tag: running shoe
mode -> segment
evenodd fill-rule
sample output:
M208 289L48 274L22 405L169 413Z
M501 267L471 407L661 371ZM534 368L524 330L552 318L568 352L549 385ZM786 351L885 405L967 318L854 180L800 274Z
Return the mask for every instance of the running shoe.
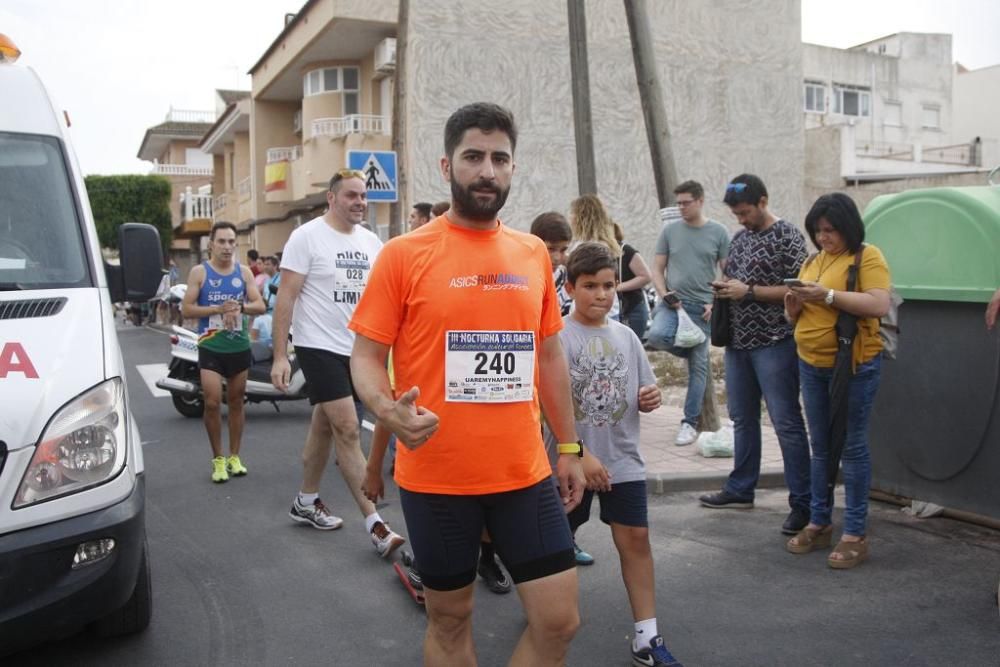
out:
M406 542L405 538L392 531L383 521L378 521L373 526L371 533L371 539L379 556L385 558L391 555L395 550Z
M233 476L243 476L247 474L247 468L243 465L239 456L237 455L232 455L228 457L227 466L229 474Z
M333 530L339 528L343 523L342 519L331 514L327 508L319 498L315 499L312 506L307 506L300 503L297 495L289 512L289 516L295 521L308 524L320 530Z
M594 557L579 547L574 541L575 562L579 566L588 566L594 564Z
M407 578L409 582L414 589L419 591L423 589L422 579L417 571L413 567L409 567L406 572Z
M493 592L497 594L505 594L510 592L511 588L511 582L494 555L492 559L484 560L480 560L478 566L478 573L488 588Z
M666 647L663 639L661 635L654 636L648 646L632 651L632 664L636 667L683 667L682 663L675 658Z
M213 482L220 483L228 481L229 477L227 470L226 459L222 456L212 458L213 470L211 478Z

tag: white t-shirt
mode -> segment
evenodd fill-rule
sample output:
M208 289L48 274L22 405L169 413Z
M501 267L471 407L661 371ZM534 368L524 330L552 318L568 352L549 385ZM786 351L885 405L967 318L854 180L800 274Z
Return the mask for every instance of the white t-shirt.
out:
M294 345L322 349L344 355L351 355L355 335L347 327L367 282L373 264L383 245L376 235L359 225L354 226L350 233L337 232L322 217L318 217L293 231L284 249L281 267L306 276L293 312Z

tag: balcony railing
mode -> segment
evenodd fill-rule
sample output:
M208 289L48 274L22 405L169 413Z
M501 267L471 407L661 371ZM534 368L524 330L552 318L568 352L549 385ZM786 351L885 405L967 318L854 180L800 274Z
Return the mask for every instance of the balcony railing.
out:
M168 113L165 120L169 122L204 123L214 123L216 120L215 113L211 111L195 110L184 110L171 108Z
M214 204L214 211L218 212L226 208L228 199L227 193L223 193L215 197Z
M337 138L356 133L375 134L389 134L385 116L354 114L337 118L321 118L313 120L311 136L327 136L333 138Z
M182 216L183 220L204 219L212 219L213 215L213 196L210 194L194 194L189 186L180 196Z
M278 147L267 149L266 158L267 163L271 163L283 161L292 161L301 158L301 146L293 146L289 147Z
M856 146L856 155L860 157L871 157L886 160L896 160L910 162L921 162L960 166L981 166L982 159L980 146L976 142L954 145L929 147L918 144L898 144L883 142L859 142Z
M213 175L213 167L200 167L177 164L155 164L150 173L155 175L176 176L209 176Z
M251 177L248 176L239 182L237 188L240 203L250 198L251 192Z

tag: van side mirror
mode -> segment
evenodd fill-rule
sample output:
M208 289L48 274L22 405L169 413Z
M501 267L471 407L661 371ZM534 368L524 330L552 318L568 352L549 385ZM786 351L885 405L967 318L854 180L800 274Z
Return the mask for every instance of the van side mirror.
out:
M123 223L119 229L119 251L120 261L118 265L105 264L111 298L112 302L144 302L153 298L156 294L164 273L162 269L162 252L159 234L155 227L142 223Z

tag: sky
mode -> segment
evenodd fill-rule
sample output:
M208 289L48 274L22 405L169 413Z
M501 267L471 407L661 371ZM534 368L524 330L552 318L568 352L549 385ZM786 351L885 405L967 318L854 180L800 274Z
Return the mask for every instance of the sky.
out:
M133 0L0 0L0 32L13 39L23 53L19 62L34 67L44 79L60 105L69 112L77 155L85 174L148 173L152 165L135 157L147 128L162 122L170 109L214 111L214 89L250 89L249 70L282 29L285 13L298 11L305 0L171 0L167 3ZM1000 0L801 0L803 41L843 48L897 32L944 32L953 34L953 59L972 69L1000 64L1000 41L996 34L1000 21Z

